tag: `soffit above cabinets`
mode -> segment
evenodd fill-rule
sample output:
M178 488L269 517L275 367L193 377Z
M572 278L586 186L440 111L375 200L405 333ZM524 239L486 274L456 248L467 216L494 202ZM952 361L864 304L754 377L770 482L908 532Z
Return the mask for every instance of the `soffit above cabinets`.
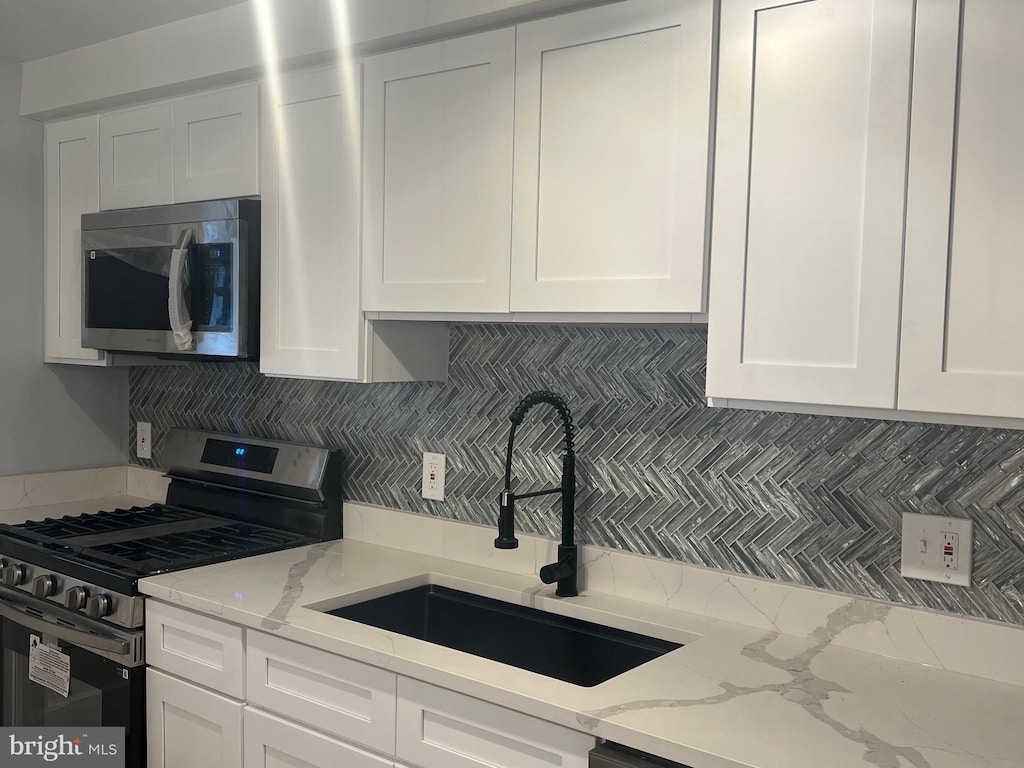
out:
M110 34L101 43L96 36L82 38L82 46L69 51L65 44L40 49L55 52L45 58L33 54L22 66L21 116L45 120L97 112L261 78L268 53L282 70L306 67L335 60L341 47L360 55L516 23L523 20L621 0L491 0L485 3L467 3L463 0L403 0L386 3L374 0L266 0L251 0L233 5L226 0L186 0L200 15L179 14L171 23ZM74 18L59 12L52 14L62 28L74 26ZM133 3L137 0L95 0L105 7ZM74 0L39 0L49 6L72 6ZM7 19L6 8L16 0L0 0L0 18ZM146 5L176 5L170 0L147 0ZM0 36L0 56L10 58ZM337 18L337 7L346 8L347 18ZM200 13L204 1L210 6L210 13Z
M11 61L24 62L48 57L143 30L239 4L246 0L89 0L85 2L78 0L0 0L0 18L4 22L0 29L0 56Z

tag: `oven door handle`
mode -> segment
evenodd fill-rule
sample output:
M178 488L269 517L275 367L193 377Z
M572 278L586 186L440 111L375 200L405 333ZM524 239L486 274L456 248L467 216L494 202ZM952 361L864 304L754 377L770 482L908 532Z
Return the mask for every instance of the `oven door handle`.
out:
M130 646L128 641L95 634L49 622L19 611L0 601L0 616L35 631L53 636L65 642L82 648L101 651L123 655L128 653Z

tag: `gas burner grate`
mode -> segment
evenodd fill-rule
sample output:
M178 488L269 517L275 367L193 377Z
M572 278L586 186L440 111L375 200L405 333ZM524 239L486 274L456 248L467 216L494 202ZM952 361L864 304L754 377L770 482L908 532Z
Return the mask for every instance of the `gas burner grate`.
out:
M293 533L241 523L226 523L220 519L220 524L215 527L99 545L79 553L81 557L108 564L143 575L186 566L191 567L310 543L310 539Z
M134 506L128 509L119 509L58 518L49 518L39 521L29 521L16 526L3 526L4 532L37 541L66 539L163 524L199 519L205 516L201 513L160 504L154 504L147 507Z
M136 577L201 565L312 543L316 540L294 532L262 526L162 504L154 504L147 507L135 507L39 521L30 521L20 525L0 525L0 533L33 544L83 563L90 563Z

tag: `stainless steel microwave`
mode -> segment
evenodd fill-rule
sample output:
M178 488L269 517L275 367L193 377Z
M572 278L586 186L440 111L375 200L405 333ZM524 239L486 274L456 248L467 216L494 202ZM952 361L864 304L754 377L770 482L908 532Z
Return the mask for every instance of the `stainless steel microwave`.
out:
M82 346L115 352L156 354L162 356L204 356L220 358L254 358L258 352L260 209L258 200L230 199L104 212L82 215L82 278Z

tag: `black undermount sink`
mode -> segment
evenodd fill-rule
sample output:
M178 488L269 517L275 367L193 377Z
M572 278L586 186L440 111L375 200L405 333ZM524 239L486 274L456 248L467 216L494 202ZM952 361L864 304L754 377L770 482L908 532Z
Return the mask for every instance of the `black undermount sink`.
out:
M329 614L447 647L585 687L594 686L678 648L680 644L484 597L432 584L428 584L327 611Z

